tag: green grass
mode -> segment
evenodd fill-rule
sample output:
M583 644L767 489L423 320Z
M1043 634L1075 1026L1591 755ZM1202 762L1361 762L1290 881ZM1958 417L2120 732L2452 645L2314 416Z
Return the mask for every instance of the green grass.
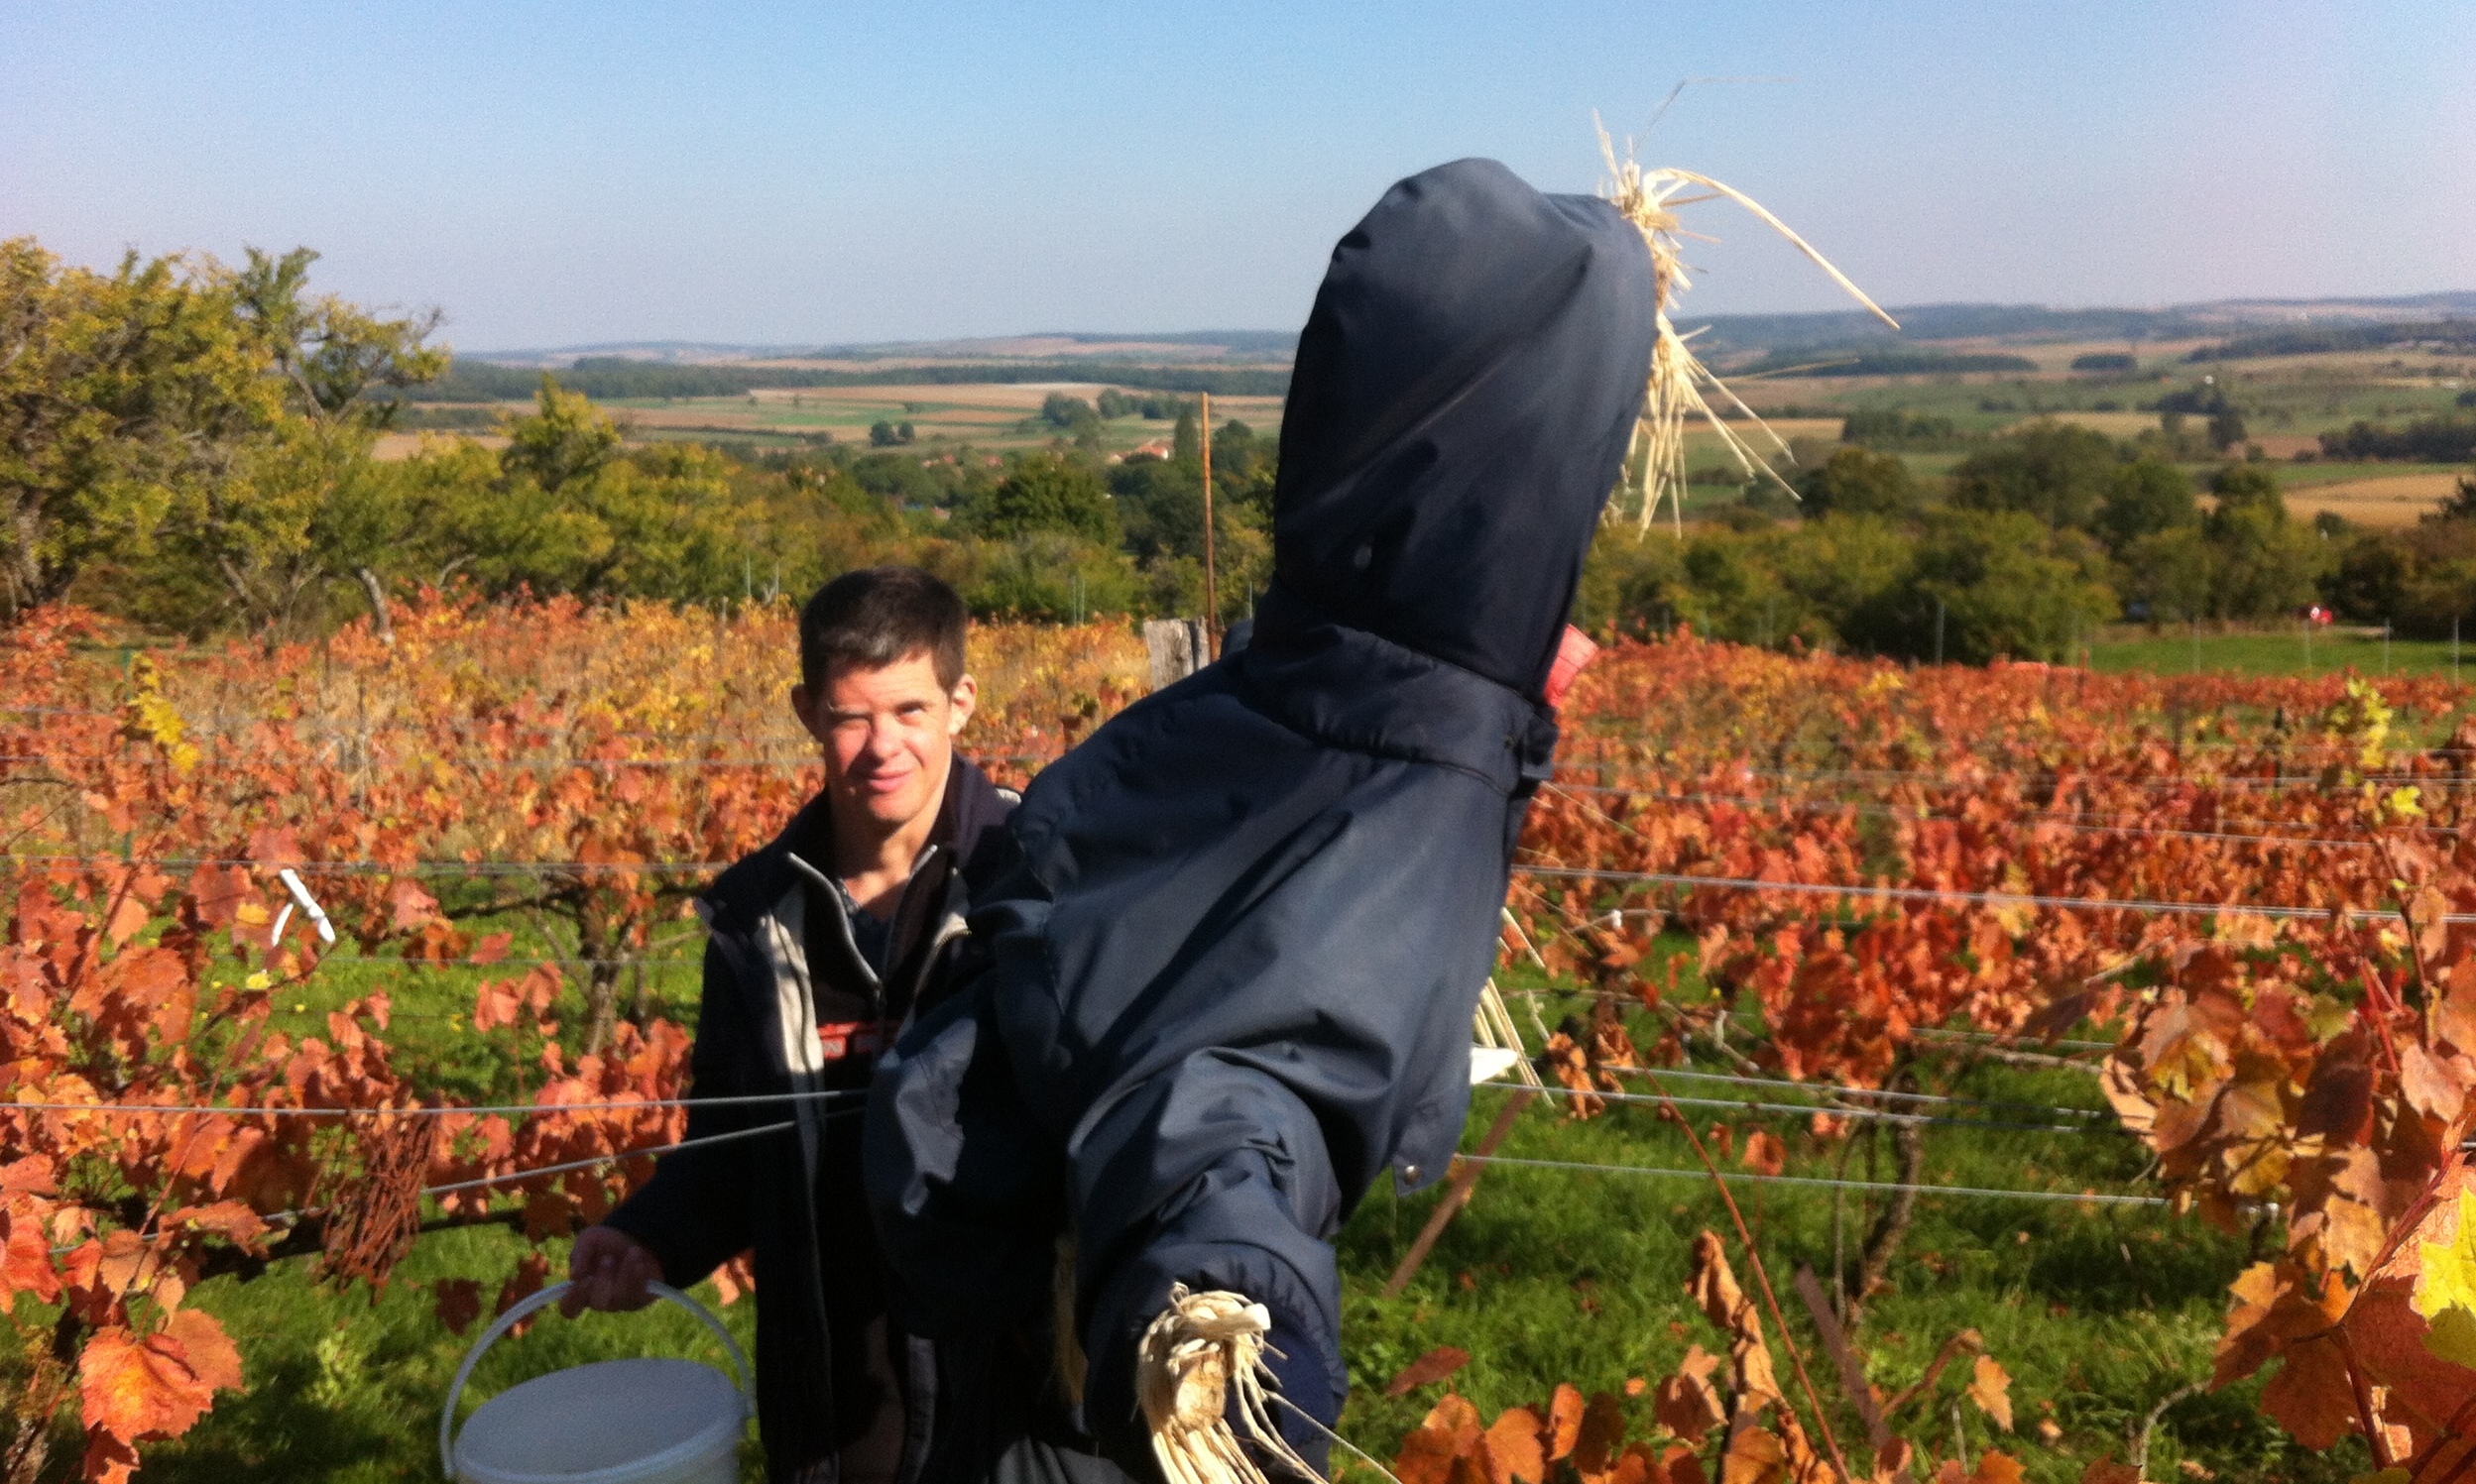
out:
M2316 627L2306 642L2301 620L2282 631L2220 633L2204 630L2195 637L2167 626L2153 636L2136 629L2118 630L2135 636L2101 639L2090 646L2091 667L2104 672L2148 671L2163 674L2228 672L2252 675L2327 675L2351 669L2364 676L2418 675L2454 677L2453 647L2448 640L2383 639L2379 632ZM2476 629L2471 629L2460 655L2466 678L2476 682Z
M2285 489L2299 490L2327 484L2417 475L2469 473L2467 465L2397 462L2278 462L2272 466L2276 477Z
M1372 1191L1339 1237L1354 1394L1343 1431L1384 1458L1445 1389L1433 1384L1397 1401L1381 1394L1392 1374L1432 1347L1459 1344L1474 1358L1451 1383L1486 1411L1543 1400L1559 1381L1621 1394L1626 1378L1664 1376L1691 1342L1725 1350L1683 1292L1694 1233L1730 1228L1706 1178L1493 1168L1406 1294L1388 1301L1379 1290L1438 1197ZM2246 1242L2152 1208L2085 1208L2077 1203L1928 1198L1862 1332L1871 1380L1888 1392L1913 1380L1947 1336L1973 1326L2011 1373L2020 1435L1999 1437L1973 1410L1963 1418L1971 1453L1995 1444L2022 1458L2037 1481L2071 1481L2171 1389L2205 1376ZM514 1232L489 1227L426 1237L379 1300L317 1288L305 1262L286 1262L255 1282L215 1279L192 1300L225 1319L242 1344L251 1383L177 1442L151 1447L144 1479L178 1484L243 1478L366 1481L432 1478L436 1411L466 1343L437 1325L419 1284L447 1276L478 1278L493 1292L526 1249ZM2122 1136L1932 1129L1927 1179L1938 1184L2078 1192L2130 1189L2144 1160ZM394 973L399 1061L426 1084L468 1097L507 1095L535 1045L469 1031L473 970ZM2153 1444L2153 1478L2188 1457L2228 1478L2335 1482L2360 1468L2361 1449L2302 1456L2257 1415L2258 1380L2178 1407ZM666 1308L629 1316L552 1317L492 1352L467 1406L532 1374L592 1360L649 1354L714 1355L694 1321ZM1503 1154L1592 1164L1693 1169L1684 1140L1640 1104L1575 1123L1552 1100L1525 1112ZM1821 1190L1741 1185L1737 1193L1828 1396L1839 1391L1787 1285L1800 1264L1831 1270L1831 1197ZM1956 1091L2045 1105L2099 1106L2086 1074L1980 1067L1956 1076ZM1831 1175L1834 1157L1798 1121L1702 1108L1694 1122L1772 1127L1790 1141L1790 1174ZM338 966L283 1012L302 1028L388 971ZM682 1017L693 1012L694 974L683 964L650 979L652 1003ZM1948 1446L1947 1398L1931 1423L1911 1418L1908 1433ZM1480 1090L1469 1137L1487 1126L1505 1093ZM1869 1215L1853 1196L1843 1211L1851 1250ZM719 1311L746 1344L755 1304ZM2050 1417L2064 1432L2051 1448L2029 1431ZM1842 1438L1858 1434L1852 1414L1834 1404ZM1628 1404L1647 1429L1649 1398Z

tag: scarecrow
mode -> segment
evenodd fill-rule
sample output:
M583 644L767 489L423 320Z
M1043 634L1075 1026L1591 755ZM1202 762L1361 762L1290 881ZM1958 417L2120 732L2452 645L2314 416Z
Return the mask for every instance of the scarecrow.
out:
M1660 331L1651 242L1616 203L1535 191L1498 163L1467 159L1399 181L1338 245L1300 341L1280 444L1273 582L1213 665L1129 708L1036 779L1012 821L1023 861L972 914L974 968L918 1017L878 1073L867 1121L867 1182L903 1324L928 1340L908 1397L928 1484L1165 1477L1176 1484L1319 1472L1346 1394L1340 1284L1331 1238L1379 1176L1415 1191L1445 1176L1468 1112L1472 1014L1494 959L1514 843L1558 742L1551 688L1587 550L1631 449Z

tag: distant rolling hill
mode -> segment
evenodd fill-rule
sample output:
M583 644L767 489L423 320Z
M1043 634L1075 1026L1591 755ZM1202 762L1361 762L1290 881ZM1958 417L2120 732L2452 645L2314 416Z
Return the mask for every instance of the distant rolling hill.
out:
M1297 332L1276 329L1116 333L1061 331L964 339L816 346L648 341L464 353L447 377L408 395L424 401L488 401L528 397L543 369L597 398L733 396L761 388L1067 381L1111 384L1137 390L1263 396L1284 394ZM1894 307L1898 333L1861 311L1712 316L1697 347L1717 365L1780 367L1846 351L1844 362L1892 375L2001 369L2014 359L1986 353L1989 347L2072 341L2215 341L2196 354L2276 354L2463 338L2476 311L2476 290L2404 296L2298 300L2236 299L2149 308L1927 303ZM1948 343L1969 342L1965 355Z

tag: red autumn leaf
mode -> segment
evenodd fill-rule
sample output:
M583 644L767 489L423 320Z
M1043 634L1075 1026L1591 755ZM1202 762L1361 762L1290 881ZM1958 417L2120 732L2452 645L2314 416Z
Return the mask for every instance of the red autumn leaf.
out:
M460 1336L480 1314L482 1307L481 1287L477 1280L461 1278L435 1280L430 1285L436 1316L451 1332Z
M1608 1472L1623 1441L1626 1424L1621 1400L1611 1394L1602 1392L1592 1396L1584 1417L1581 1431L1572 1455L1577 1470L1586 1477Z
M1422 1425L1426 1428L1441 1430L1463 1441L1464 1446L1483 1434L1480 1418L1474 1406L1462 1396L1449 1392L1428 1414Z
M31 1293L41 1303L55 1303L60 1291L59 1276L51 1255L51 1243L38 1223L13 1217L8 1219L6 1242L0 1245L0 1309L7 1309L19 1293Z
M180 1309L167 1317L164 1333L179 1343L187 1366L200 1384L214 1390L242 1390L245 1383L241 1356L227 1333L214 1317L196 1309Z
M2002 1452L1990 1449L1980 1456L1976 1468L1970 1477L1970 1484L2021 1484L2025 1477L2024 1469L2017 1460Z
M2284 1426L2305 1448L2317 1450L2333 1446L2339 1438L2358 1429L2358 1417L2352 1385L2339 1343L2325 1335L2290 1345L2283 1350L2284 1364L2260 1394L2262 1409Z
M516 1270L500 1289L493 1315L503 1315L520 1302L537 1292L544 1286L549 1269L548 1257L535 1250L519 1259ZM514 1332L521 1334L532 1323L531 1317L519 1323Z
M475 944L470 957L475 964L484 966L495 964L507 956L515 935L511 932L502 932L484 936Z
M1514 1484L1518 1480L1539 1484L1549 1476L1542 1436L1543 1424L1536 1413L1525 1407L1508 1408L1486 1431L1485 1450L1491 1484Z
M739 1299L755 1292L756 1284L753 1267L753 1252L744 1252L715 1270L713 1277L719 1303L726 1307L735 1304Z
M1787 1476L1787 1452L1780 1439L1761 1427L1743 1427L1731 1435L1721 1462L1721 1477L1725 1484L1780 1484Z
M2012 1430L2013 1415L2008 1393L2011 1378L2006 1370L1990 1356L1980 1354L1974 1361L1972 1378L1966 1389L1966 1397L2005 1430Z
M107 1431L124 1442L179 1435L210 1408L213 1385L192 1369L181 1341L167 1332L140 1339L124 1326L114 1325L97 1330L88 1340L79 1359L79 1390L86 1427Z
M259 893L246 866L201 866L191 878L189 894L200 922L207 928L221 928L233 922L243 904L259 900Z
M117 894L104 930L107 943L117 948L144 928L151 919L151 903L132 889Z
M80 1478L90 1484L127 1484L140 1464L140 1457L133 1445L98 1427L89 1429L86 1448L81 1460Z
M1714 1427L1725 1421L1725 1410L1710 1380L1720 1360L1697 1344L1691 1345L1677 1372L1661 1381L1657 1389L1654 1414L1660 1423L1689 1443L1697 1443Z
M1441 1346L1427 1352L1395 1375L1385 1387L1385 1396L1399 1399L1419 1387L1443 1380L1468 1364L1472 1358L1469 1351L1453 1346Z
M1579 1443L1587 1408L1583 1394L1570 1384L1560 1384L1553 1394L1550 1406L1550 1423L1548 1432L1548 1454L1550 1461L1562 1460L1572 1454Z
M297 867L305 862L295 830L285 827L265 827L250 835L248 851L250 857L272 872L287 866Z
M1754 1130L1748 1134L1741 1161L1744 1168L1762 1176L1778 1176L1785 1167L1787 1152L1784 1142L1775 1134L1767 1130Z
M1451 1433L1423 1427L1413 1430L1405 1436L1392 1464L1392 1472L1401 1484L1449 1484L1457 1451L1457 1441Z
M522 1003L515 980L499 981L483 980L477 990L472 1024L477 1033L517 1024L519 1010Z
M401 933L414 933L438 916L438 902L411 876L400 876L388 892L394 930Z
M255 1241L268 1230L266 1222L249 1205L237 1200L224 1200L205 1205L182 1207L166 1215L162 1220L165 1227L185 1225L217 1234L237 1243L246 1245Z

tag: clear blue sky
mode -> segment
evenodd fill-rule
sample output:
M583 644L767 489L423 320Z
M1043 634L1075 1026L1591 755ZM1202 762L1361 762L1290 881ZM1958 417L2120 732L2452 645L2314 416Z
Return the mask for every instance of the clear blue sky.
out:
M1076 329L1290 327L1301 321L1331 243L1396 176L1459 155L1494 155L1545 188L1591 189L1598 176L1590 112L1636 133L1679 78L1745 75L1786 81L1694 84L1642 145L1645 161L1704 170L1765 200L1887 302L2155 303L2242 295L2390 294L2476 285L2476 6L2468 0L2143 3L1860 0L1568 4L8 4L0 7L0 235L32 234L72 260L108 263L123 251L317 247L322 285L366 301L444 307L451 341L471 350L655 338L793 343ZM1827 307L1833 291L1729 208L1705 207L1705 269L1688 312Z

